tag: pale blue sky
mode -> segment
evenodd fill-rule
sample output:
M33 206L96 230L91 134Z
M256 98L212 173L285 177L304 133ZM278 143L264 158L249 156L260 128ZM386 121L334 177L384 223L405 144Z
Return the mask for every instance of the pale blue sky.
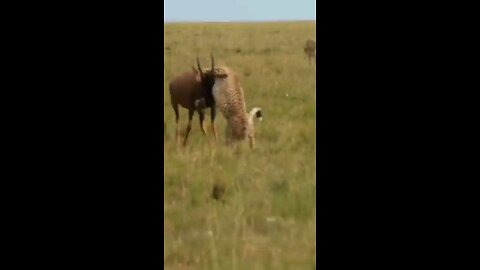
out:
M171 22L186 21L191 22L226 21L273 21L296 20L315 20L316 16L316 0L219 0L164 0L164 22Z

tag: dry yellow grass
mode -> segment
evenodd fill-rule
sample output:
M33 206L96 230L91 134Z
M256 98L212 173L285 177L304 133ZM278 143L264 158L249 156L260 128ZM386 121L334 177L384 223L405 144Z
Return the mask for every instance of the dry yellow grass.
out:
M165 269L314 269L316 262L316 217L315 146L316 142L315 125L315 66L308 64L303 49L306 38L315 37L315 22L286 22L282 23L243 23L165 24L165 53L164 112L166 124L164 162L164 263ZM189 70L198 55L204 68L210 66L209 53L214 53L217 65L227 65L239 73L245 90L247 109L258 106L263 109L264 121L256 124L256 149L249 151L246 143L240 154L233 152L223 144L225 120L221 114L216 115L220 141L213 145L211 131L204 137L199 128L198 115L195 116L187 148L175 146L175 122L167 84L177 73ZM221 186L224 191L218 201L211 198L213 186ZM187 125L187 110L180 108L180 121L183 130Z

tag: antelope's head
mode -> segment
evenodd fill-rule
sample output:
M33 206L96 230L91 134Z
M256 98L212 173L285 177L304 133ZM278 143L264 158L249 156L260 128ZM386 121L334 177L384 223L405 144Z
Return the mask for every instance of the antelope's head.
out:
M205 99L206 106L210 107L214 105L214 102L212 90L215 83L214 64L214 58L212 54L211 55L211 69L206 71L202 70L199 60L198 56L197 59L197 66L200 77L201 84L205 94L206 100Z

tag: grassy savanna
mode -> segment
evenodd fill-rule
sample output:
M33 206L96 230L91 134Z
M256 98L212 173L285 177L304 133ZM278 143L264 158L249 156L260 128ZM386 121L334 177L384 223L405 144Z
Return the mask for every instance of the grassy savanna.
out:
M166 127L164 142L164 269L314 269L316 262L316 180L315 147L316 141L315 126L316 82L314 65L309 65L303 51L303 46L307 38L315 38L315 22L283 22L279 23L216 23L194 24L165 24L165 52L164 111ZM256 147L252 152L246 143L240 152L233 151L224 144L225 138L224 132L225 120L219 111L216 120L219 140L214 144L210 124L209 109L206 113L207 137L201 133L197 113L194 117L187 147L176 146L174 112L170 104L169 82L178 73L191 70L191 66L196 66L196 55L200 58L202 67L210 67L210 51L214 54L216 66L227 65L239 73L245 93L247 109L258 106L263 109L264 121L256 123ZM212 190L215 185L225 187L225 192L220 200L211 199ZM185 130L188 116L187 109L180 108L180 129Z

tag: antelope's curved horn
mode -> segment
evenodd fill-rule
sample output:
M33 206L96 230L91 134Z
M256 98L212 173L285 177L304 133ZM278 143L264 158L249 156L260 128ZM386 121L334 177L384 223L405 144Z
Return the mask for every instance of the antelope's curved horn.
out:
M196 58L197 62L198 71L200 72L202 78L203 76L203 72L200 66L199 58L198 57Z

